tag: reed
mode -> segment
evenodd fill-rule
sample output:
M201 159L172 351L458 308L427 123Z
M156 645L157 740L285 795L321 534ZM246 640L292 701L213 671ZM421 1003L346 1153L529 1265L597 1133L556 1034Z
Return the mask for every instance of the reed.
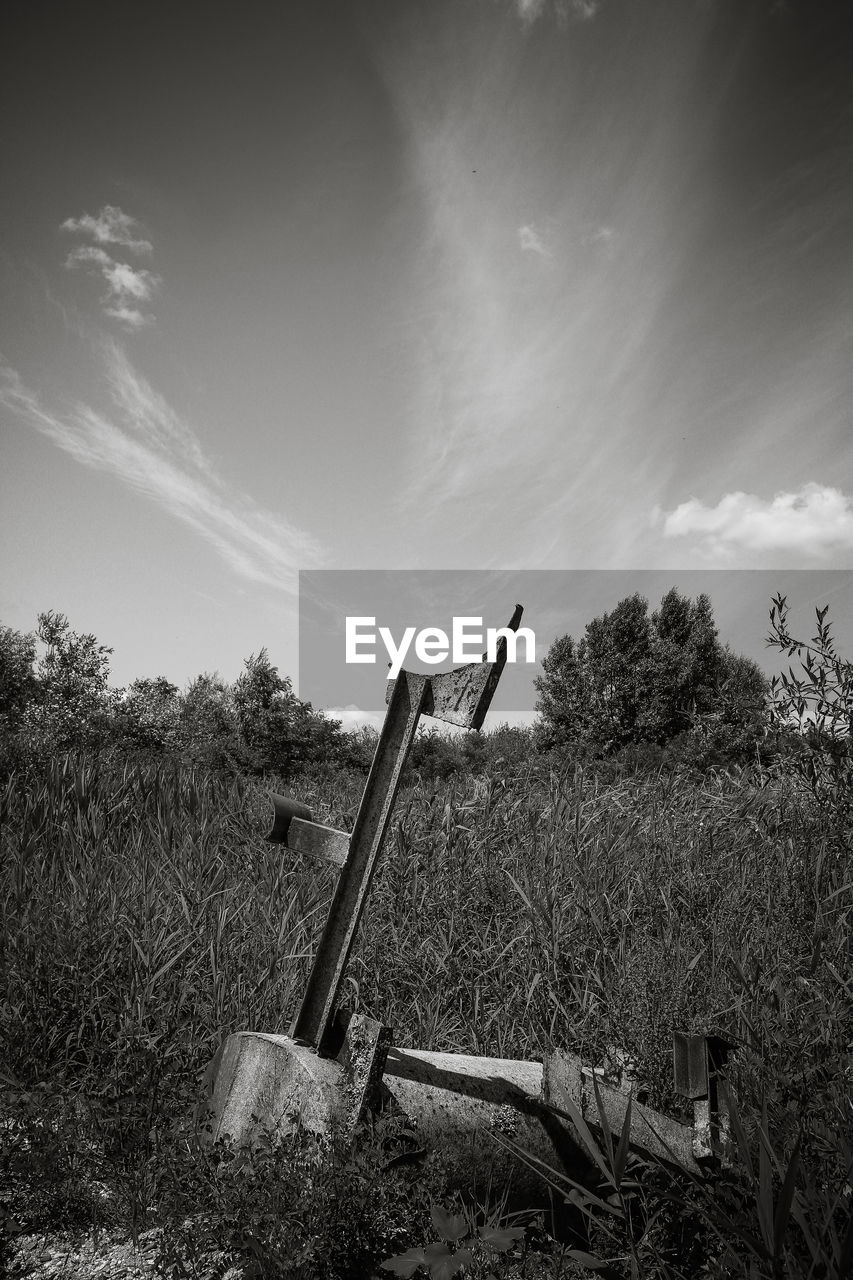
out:
M347 978L345 1001L391 1026L400 1045L533 1058L555 1045L598 1063L616 1047L630 1058L652 1106L676 1112L681 1105L671 1086L672 1030L723 1031L739 1041L733 1074L744 1144L754 1151L755 1185L732 1178L716 1209L693 1187L682 1188L683 1209L709 1242L701 1269L679 1273L673 1251L678 1215L660 1187L670 1244L625 1247L617 1275L643 1264L648 1275L833 1276L852 1248L850 1221L853 871L849 839L792 776L738 773L700 778L675 771L617 776L578 767L559 774L537 761L491 765L476 778L410 782L402 795ZM237 1029L284 1031L289 1026L330 894L333 874L266 843L266 785L178 768L119 767L68 757L37 778L11 777L1 798L4 1003L2 1007L2 1166L8 1218L38 1226L65 1220L122 1222L136 1232L162 1215L163 1182L209 1061L224 1036ZM344 769L308 773L288 788L334 826L350 824L364 779ZM766 1235L768 1209L794 1162L789 1210ZM768 1248L738 1253L741 1226ZM821 1253L820 1234L837 1244Z

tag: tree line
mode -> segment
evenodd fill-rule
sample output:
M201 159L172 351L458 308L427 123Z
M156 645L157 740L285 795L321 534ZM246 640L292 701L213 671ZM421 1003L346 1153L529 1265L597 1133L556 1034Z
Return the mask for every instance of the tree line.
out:
M347 742L338 722L327 718L295 695L289 678L281 676L264 649L246 659L243 671L232 684L215 674L203 673L192 679L183 691L164 676L134 679L126 688L111 688L109 681L110 648L99 643L94 635L74 632L64 614L51 611L39 614L35 633L25 633L0 625L0 759L5 773L74 751L150 760L177 759L206 769L254 774L273 772L288 776L309 762L346 756Z
M757 664L720 641L709 596L686 597L673 587L651 612L646 598L636 593L588 623L582 636L561 635L551 645L535 681L537 719L532 727L452 738L429 731L416 740L411 765L431 777L480 770L493 763L518 764L535 754L558 760L614 760L654 766L676 764L701 769L766 760L783 736L814 754L815 743L847 764L853 698L850 666L835 653L824 611L819 611L818 634L810 645L794 640L788 632L785 600L773 600L769 644L803 662L802 678L789 674L769 682ZM229 683L216 674L201 673L182 690L165 677L139 678L120 690L109 685L110 649L91 634L76 633L63 613L42 612L32 634L0 625L0 769L4 775L72 751L134 759L177 760L217 771L290 776L311 763L329 762L367 768L377 739L371 730L354 735L295 695L290 678L281 675L264 648L247 658L237 679ZM820 715L809 714L810 694Z

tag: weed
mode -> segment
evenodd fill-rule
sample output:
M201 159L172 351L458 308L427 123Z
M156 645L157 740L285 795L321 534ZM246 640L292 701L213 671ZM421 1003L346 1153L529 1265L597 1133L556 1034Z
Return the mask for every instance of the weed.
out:
M739 1042L732 1077L745 1135L753 1146L766 1134L764 1185L773 1186L773 1220L796 1151L796 1181L784 1227L818 1277L844 1262L849 1239L853 988L850 983L853 868L825 787L821 804L786 767L712 775L580 768L553 773L541 759L485 762L477 777L415 778L404 788L347 975L345 1001L393 1028L399 1045L533 1059L558 1045L599 1063L613 1044L632 1057L653 1107L677 1111L670 1061L672 1030L719 1030ZM321 1224L304 1266L342 1267L332 1237L343 1230L377 1260L429 1240L430 1222L421 1187L386 1192L384 1228L370 1222L371 1155L361 1173L339 1152L325 1207L288 1186L288 1160L307 1179L312 1156L291 1146L268 1154L264 1175L214 1173L181 1127L200 1093L202 1073L224 1037L233 1030L283 1031L290 1024L332 888L333 873L265 843L266 803L259 782L217 778L189 768L122 766L70 757L40 774L12 776L0 797L2 950L0 1175L14 1225L77 1220L117 1222L136 1232L159 1221L178 1247L182 1221L197 1218L189 1201L226 1208L224 1236L211 1207L199 1238L273 1273L285 1242L275 1214L311 1215ZM755 1219L755 1189L734 1179L719 1192L725 1214L713 1220L697 1187L663 1184L661 1171L637 1165L629 1151L618 1184L591 1190L622 1194L621 1218L603 1209L587 1231L612 1269L652 1275L657 1256L678 1276L676 1258L690 1246L694 1275L737 1274L738 1222ZM314 765L295 788L324 821L349 826L364 782L358 771ZM827 1262L815 1241L835 1240Z

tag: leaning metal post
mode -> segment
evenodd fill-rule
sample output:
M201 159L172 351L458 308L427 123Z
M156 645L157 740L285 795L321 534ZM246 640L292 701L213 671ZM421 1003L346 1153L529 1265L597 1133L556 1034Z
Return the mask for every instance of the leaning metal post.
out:
M398 790L403 767L416 731L428 689L427 678L402 672L396 682L350 841L348 856L341 870L336 889L299 1010L289 1033L295 1040L310 1044L322 1052L328 1045L335 1006L354 939L366 902Z
M422 713L467 728L480 729L507 658L507 638L500 637L495 661L469 664L432 677L401 671L390 692L385 719L328 916L299 1009L290 1031L291 1038L322 1053L333 1052L335 1008L348 961L391 817L404 766ZM292 843L301 841L306 850L340 863L346 836L309 822L309 811L298 812L298 805L287 809L287 802L274 801L278 808L271 838ZM517 631L523 608L518 604L506 630Z

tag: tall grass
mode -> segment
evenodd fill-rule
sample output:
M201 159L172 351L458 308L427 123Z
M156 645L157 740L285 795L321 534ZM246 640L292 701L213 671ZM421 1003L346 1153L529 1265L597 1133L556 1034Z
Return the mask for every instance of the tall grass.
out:
M746 1143L765 1133L782 1174L795 1149L802 1192L837 1199L832 1227L849 1208L853 1010L850 935L853 889L850 847L832 823L785 778L691 778L671 773L617 777L578 769L559 776L538 762L444 783L413 782L404 790L346 980L345 1001L392 1026L397 1044L502 1056L537 1057L552 1046L567 1047L598 1063L616 1048L629 1056L652 1106L679 1111L671 1076L672 1030L717 1030L739 1040L733 1073ZM176 769L107 768L68 758L39 780L11 778L2 797L3 1033L4 1171L28 1189L14 1204L32 1222L109 1214L139 1230L156 1208L158 1177L215 1049L233 1029L285 1031L293 1017L335 874L264 842L268 806L260 786ZM363 782L359 775L320 770L291 788L326 822L351 825ZM808 1255L807 1227L786 1226Z

